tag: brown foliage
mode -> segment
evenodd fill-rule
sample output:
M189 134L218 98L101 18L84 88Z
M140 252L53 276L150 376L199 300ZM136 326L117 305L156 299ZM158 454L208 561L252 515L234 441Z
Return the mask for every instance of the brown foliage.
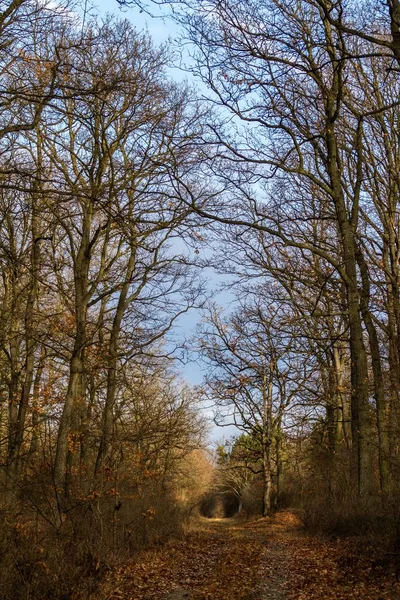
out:
M111 600L160 600L168 598L189 598L193 600L245 600L265 598L296 600L326 600L367 598L371 600L387 599L394 600L399 597L400 588L391 566L383 561L384 546L364 539L350 538L343 540L306 535L301 528L301 522L296 514L284 511L271 518L245 522L223 520L201 521L196 530L191 532L184 541L172 541L160 548L145 551L116 571L107 575L101 589L96 598Z

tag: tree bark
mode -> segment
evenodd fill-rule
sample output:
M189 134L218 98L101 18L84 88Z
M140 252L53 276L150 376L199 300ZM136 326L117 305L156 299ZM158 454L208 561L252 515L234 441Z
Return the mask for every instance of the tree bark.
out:
M108 350L107 385L106 399L103 416L102 434L95 467L95 474L98 474L106 459L109 452L113 433L114 421L114 407L117 389L118 344L122 321L127 305L127 300L136 261L136 246L134 242L131 249L124 282L118 300L117 307L112 326Z
M79 408L78 404L84 402L84 360L86 340L86 328L88 301L88 277L91 253L90 234L92 215L92 208L89 200L84 207L84 213L82 227L82 236L78 252L74 258L75 309L76 324L74 346L71 357L68 386L58 432L54 469L54 484L66 493L67 489L66 483L68 452L74 451L73 442L70 438L72 426L73 415Z
M386 495L390 490L390 472L389 463L390 449L387 420L387 405L381 360L381 356L378 337L375 325L369 308L370 296L370 288L368 268L361 249L359 248L357 252L357 257L361 275L363 292L360 306L364 322L366 326L368 334L372 365L376 411L376 416L378 435L378 447L379 463L380 485L381 491Z

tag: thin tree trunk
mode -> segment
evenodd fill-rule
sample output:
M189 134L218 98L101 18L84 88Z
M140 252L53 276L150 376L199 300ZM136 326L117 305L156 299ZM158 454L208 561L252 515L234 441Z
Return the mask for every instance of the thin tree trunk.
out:
M276 471L276 495L275 506L279 509L281 505L281 492L282 482L283 468L282 445L281 417L279 417L276 423L275 440Z
M24 376L18 409L18 413L11 433L13 438L10 440L9 457L9 463L13 479L18 480L20 473L20 455L24 437L26 418L30 398L34 372L36 342L34 334L34 326L35 312L38 295L39 285L40 253L39 227L37 205L37 190L33 190L32 199L31 236L31 261L30 286L26 304L25 315L25 355Z
M272 481L271 470L271 460L270 453L272 437L272 408L273 386L273 375L275 371L275 364L272 360L269 366L269 377L265 372L263 379L263 412L262 435L262 460L263 482L263 491L262 514L264 517L269 515L271 511L271 485Z
M364 495L370 490L371 480L370 434L368 368L368 362L364 339L359 304L360 299L358 287L355 234L357 222L358 207L354 206L350 218L347 213L347 209L341 184L338 150L333 124L328 122L326 135L327 143L328 169L331 181L332 191L342 243L347 299L350 340L351 382L351 429L352 435L351 458L351 475L354 487L359 495Z
M36 455L38 450L39 429L40 425L39 416L39 404L40 390L42 375L46 358L46 349L44 345L42 347L40 360L36 372L33 386L32 411L32 432L29 456L30 461L32 461Z

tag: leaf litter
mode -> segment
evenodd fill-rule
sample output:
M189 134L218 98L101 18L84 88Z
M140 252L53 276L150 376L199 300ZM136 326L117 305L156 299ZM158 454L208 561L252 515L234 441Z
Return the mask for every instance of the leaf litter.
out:
M275 517L246 521L238 519L201 519L197 528L189 533L184 540L173 540L160 547L142 551L115 571L109 573L96 595L96 600L356 600L400 600L400 585L396 577L396 566L389 560L385 561L385 549L375 540L370 541L359 538L332 539L308 534L301 528L301 522L296 514L290 511L278 513Z

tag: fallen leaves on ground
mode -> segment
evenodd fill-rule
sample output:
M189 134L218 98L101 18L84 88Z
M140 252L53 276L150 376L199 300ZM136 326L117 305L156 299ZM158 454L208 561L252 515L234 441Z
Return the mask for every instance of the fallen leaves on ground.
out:
M108 576L96 598L110 600L161 600L183 597L186 591L191 600L359 600L400 600L400 588L391 565L383 560L386 551L377 542L371 543L358 539L326 539L305 534L300 527L300 519L292 512L281 512L274 518L245 522L237 520L202 520L197 531L190 533L184 541L173 541L157 549L142 551L133 559Z
M311 536L302 536L297 539L292 540L288 549L290 574L290 579L288 587L287 600L315 600L319 599L330 600L400 600L400 586L396 579L394 569L389 559L385 559L386 551L377 541L369 541L358 538L338 539L329 541Z
M205 531L190 535L186 541L167 544L161 550L142 552L137 560L123 567L115 574L116 588L107 597L111 600L123 599L142 600L160 600L175 590L187 589L196 600L246 598L257 585L257 568L263 548L252 540L232 539L229 535Z

